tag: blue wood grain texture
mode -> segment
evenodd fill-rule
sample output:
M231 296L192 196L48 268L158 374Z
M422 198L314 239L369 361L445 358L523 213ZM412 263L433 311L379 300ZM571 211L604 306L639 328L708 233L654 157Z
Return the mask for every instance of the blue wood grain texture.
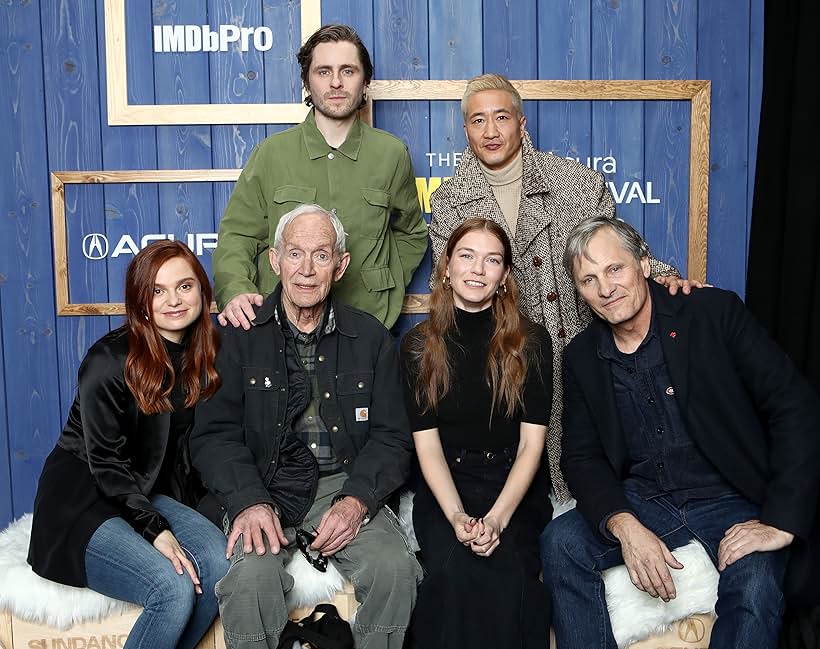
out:
M263 7L263 24L271 29L274 34L273 48L264 53L264 79L265 101L271 103L298 103L302 101L300 69L296 59L296 54L301 44L301 22L300 15L301 3L293 0L267 0ZM287 129L290 125L276 124L265 127L267 135Z
M378 79L427 79L429 75L426 0L392 0L375 5L375 46L371 52ZM395 134L407 144L416 177L429 188L430 166L427 154L431 151L430 142L430 101L384 101L375 103L374 125ZM409 292L428 292L427 280L431 270L430 256L429 252L417 270L409 287ZM425 215L429 222L429 211Z
M92 0L80 0L76 2L45 3L41 5L42 35L46 44L43 60L46 98L48 165L51 170L90 170L102 168L101 148L99 76L101 72L97 55L96 3ZM104 197L102 186L66 186L65 198L68 245L68 262L72 270L69 285L70 300L74 302L95 302L108 299L107 269L104 264L86 259L82 249L83 236L90 233L105 233ZM102 317L58 317L57 322L59 383L61 412L65 418L76 393L77 370L90 345L109 330L109 319ZM46 441L37 449L40 463L51 449L62 424L54 421Z
M378 0L371 2L356 0L324 0L321 4L321 21L323 25L334 23L345 24L354 28L372 56L374 44L374 28L373 24L374 12L374 5Z
M483 72L483 47L482 4L481 0L430 0L428 7L429 25L429 66L431 79L468 79ZM437 101L430 104L430 138L431 152L451 157L449 163L441 163L437 156L430 171L432 176L451 176L455 166L452 161L453 153L460 153L466 148L460 102L455 101Z
M749 97L748 146L747 197L746 244L744 259L748 259L748 250L752 217L753 201L756 167L756 156L760 119L763 79L764 8L765 0L750 0L749 51L749 67L748 71Z
M691 104L687 101L650 101L645 103L645 183L660 204L646 204L644 234L655 256L675 266L686 277L688 246L688 205L690 113ZM645 4L645 76L652 79L689 79L695 77L697 46L697 7L695 3L672 0L658 0Z
M622 192L626 183L644 182L643 136L644 114L642 102L622 101L595 101L592 108L592 156L614 156L617 161L617 173L604 173L608 181L614 182L621 202L616 208L617 215L642 231L644 218L643 203ZM592 77L596 79L644 79L643 62L644 1L640 0L614 3L609 0L592 0Z
M538 4L538 79L566 79L577 80L590 79L592 70L591 15L591 0L554 0ZM536 136L538 148L551 151L557 155L574 157L584 161L592 154L591 142L592 106L590 102L578 101L541 101L538 110L539 119L537 132L530 128L531 135Z
M244 53L237 44L231 45L228 51L210 54L210 102L224 104L265 103L265 78L262 53L253 48ZM266 137L265 127L260 125L248 125L234 126L212 126L212 163L214 168L236 168L244 166L253 148ZM257 27L263 24L262 0L210 0L208 4L212 28L222 24ZM213 185L213 214L221 215L229 199L232 188L223 183ZM208 232L216 232L218 220L210 214L191 213L188 218L190 225ZM210 266L210 254L201 256L201 260Z
M12 482L9 446L9 428L7 415L5 381L5 373L0 371L0 529L4 526L5 522L13 518ZM5 367L4 356L5 358L3 336L0 334L0 370ZM2 291L0 291L0 319L3 313L2 306ZM3 277L0 281L0 286L4 285L7 279ZM0 147L0 152L4 151Z
M112 247L124 235L159 232L159 208L157 187L152 184L134 183L104 185L103 190L105 205L105 232ZM154 104L154 76L152 66L141 64L152 59L152 9L148 2L126 2L126 60L128 73L128 97L131 104ZM100 106L102 153L102 165L104 169L153 169L157 167L156 132L154 127L125 127L108 125L107 102L102 99ZM107 264L108 295L110 301L123 302L124 296L125 272L134 255L126 254L93 263L100 265ZM100 67L100 97L105 98L107 91L105 71L105 41L101 36L97 44ZM102 4L97 6L97 34L104 35L104 13ZM114 328L120 324L120 318L110 318L109 327Z
M707 275L710 283L744 294L745 286L747 239L746 233L748 161L749 49L749 3L715 2L711 0L701 0L698 5L698 77L712 80L708 256Z
M164 52L153 54L155 98L158 104L210 103L211 99L210 84L211 65L209 53L178 53ZM169 183L159 185L159 211L157 223L148 232L173 233L177 239L186 240L189 232L213 232L214 209L213 200L213 188L210 183ZM212 127L205 125L191 126L179 125L157 127L156 137L159 168L182 169L212 168ZM210 16L205 3L174 3L154 2L153 21L155 25L186 24L202 25L209 24L212 30L219 24L214 17ZM209 269L210 255L201 258Z
M0 130L0 162L3 180L0 184L0 305L3 343L3 423L0 432L0 488L0 526L9 518L30 511L34 491L45 454L50 451L60 418L54 300L54 287L49 220L49 182L46 165L47 149L45 130L43 67L39 3L7 4L0 9L0 114L3 126Z

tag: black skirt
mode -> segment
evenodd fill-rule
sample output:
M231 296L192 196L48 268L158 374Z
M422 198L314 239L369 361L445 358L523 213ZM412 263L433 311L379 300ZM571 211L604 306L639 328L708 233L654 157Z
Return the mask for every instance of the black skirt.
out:
M501 538L501 543L490 557L479 557L459 542L429 488L423 481L415 497L413 513L414 528L421 550L426 576L421 586L411 625L413 647L428 649L463 647L492 647L496 649L542 649L549 646L550 604L546 589L539 580L540 568L538 537L551 516L547 480L539 473ZM466 513L479 518L488 512L503 487L513 459L498 453L491 461L478 454L468 454L456 462L453 454L448 453L448 463Z

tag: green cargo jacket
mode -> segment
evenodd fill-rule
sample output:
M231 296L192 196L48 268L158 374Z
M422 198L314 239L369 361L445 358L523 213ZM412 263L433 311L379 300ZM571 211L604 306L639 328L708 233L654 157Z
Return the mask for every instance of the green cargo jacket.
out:
M405 290L427 249L427 226L421 213L411 161L405 143L392 135L356 120L343 144L337 150L330 147L318 129L312 110L302 124L269 137L255 149L237 182L220 223L218 245L212 258L216 300L220 309L237 294L251 292L269 295L279 282L270 266L268 253L280 217L302 203L315 203L337 214L345 229L351 262L344 277L334 287L334 294L338 299L370 313L389 328L400 315Z

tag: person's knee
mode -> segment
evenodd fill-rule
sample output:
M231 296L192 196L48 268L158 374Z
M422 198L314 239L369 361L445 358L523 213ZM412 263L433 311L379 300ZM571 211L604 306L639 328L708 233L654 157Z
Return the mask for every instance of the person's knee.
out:
M143 605L146 610L155 610L172 611L183 620L187 620L194 608L196 600L195 586L189 574L184 570L182 575L177 573L169 561L167 566L155 575L146 599Z
M284 593L292 588L292 580L284 569L283 557L267 552L262 556L252 553L233 559L225 575L217 582L216 591L221 603L234 596L241 600L246 596L267 600L284 601Z
M387 592L405 591L410 592L415 592L417 582L420 577L421 571L419 564L413 556L404 550L397 550L393 551L381 551L373 552L361 565L357 575L358 585L368 589L376 587Z
M780 558L766 552L757 552L742 558L724 571L720 579L718 610L724 607L739 608L762 619L781 616L784 604L782 570Z
M539 550L544 574L559 574L566 569L568 562L576 562L585 552L585 545L582 541L585 536L580 525L587 525L576 511L570 511L547 524L539 539Z
M223 543L219 545L210 545L199 550L193 555L189 555L200 579L204 591L207 588L212 590L217 582L221 580L226 574L230 566L230 562L225 556L224 551L225 547Z

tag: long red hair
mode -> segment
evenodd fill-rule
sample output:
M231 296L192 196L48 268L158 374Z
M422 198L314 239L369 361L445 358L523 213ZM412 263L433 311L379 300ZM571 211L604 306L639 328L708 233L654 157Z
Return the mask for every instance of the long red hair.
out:
M467 233L484 230L495 236L503 246L505 270L511 270L512 250L509 239L503 229L493 221L480 218L472 218L466 220L453 231L434 270L434 287L431 294L429 318L418 326L420 335L412 338L410 353L417 362L419 378L416 384L416 401L423 411L435 409L440 401L448 392L451 378L451 364L446 343L447 336L456 326L453 290L444 284L445 272L456 245ZM519 290L513 275L509 273L505 282L506 291L498 291L493 298L492 306L495 324L489 347L485 376L492 393L493 409L504 409L510 418L523 403L523 389L531 356L526 323L519 309Z
M127 268L125 291L126 322L124 326L128 332L129 351L125 364L125 382L135 399L140 410L146 414L156 414L173 410L170 395L176 380L182 381L186 395L185 407L192 407L202 398L210 398L219 386L219 378L215 368L215 359L218 346L218 336L210 316L210 305L212 297L210 282L200 262L187 246L178 241L162 240L151 244L136 255ZM189 327L187 333L188 342L181 370L181 376L177 378L162 337L153 321L152 308L156 275L163 263L179 256L188 262L201 288L202 310L200 315Z

